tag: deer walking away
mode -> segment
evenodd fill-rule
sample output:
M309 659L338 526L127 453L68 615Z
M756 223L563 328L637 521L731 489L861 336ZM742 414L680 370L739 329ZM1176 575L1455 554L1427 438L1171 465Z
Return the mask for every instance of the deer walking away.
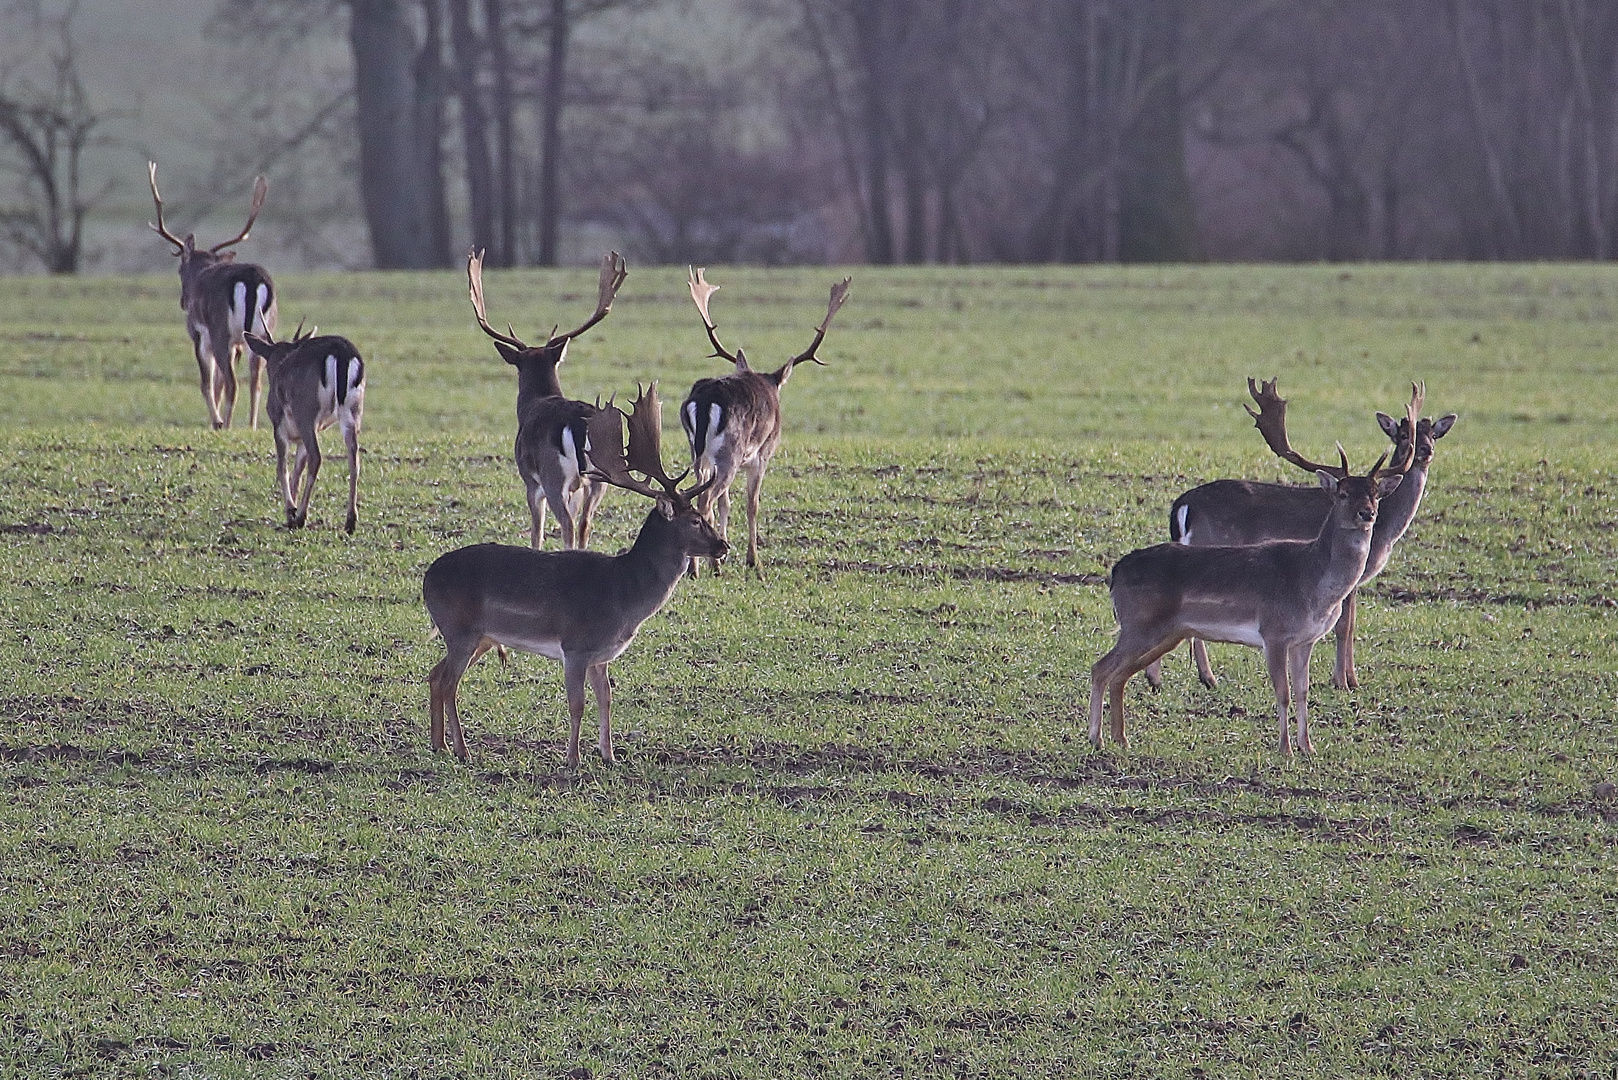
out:
M706 282L703 268L690 269L688 286L717 357L732 362L734 371L724 376L696 381L681 406L680 417L690 447L693 470L699 478L714 480L710 493L720 534L728 537L731 486L738 471L746 470L747 566L760 571L757 520L763 479L782 436L780 390L798 364L809 361L825 367L817 352L836 313L845 302L851 281L848 277L832 286L827 311L809 347L769 373L752 370L742 348L733 353L722 347L708 305L717 287Z
M581 326L567 333L552 332L543 344L532 347L516 337L510 326L504 335L488 323L482 280L483 254L475 251L468 256L468 289L478 325L493 341L500 356L518 370L517 416L518 426L513 455L524 485L531 516L530 545L537 550L542 545L547 505L556 516L563 548L586 547L594 512L607 487L593 477L586 443L589 420L599 411L595 405L565 398L556 369L565 361L569 344L605 318L628 273L617 251L604 256L600 270L597 308Z
M268 411L275 437L277 456L277 486L283 496L287 528L302 528L306 524L309 501L322 460L316 433L336 424L341 432L348 457L349 491L345 531L351 535L356 530L360 432L365 390L365 367L357 348L343 336L303 334L301 324L291 340L279 342L250 333L246 339L252 350L266 361L269 376ZM290 447L296 456L289 475L286 458ZM308 470L300 493L298 484Z
M204 250L196 246L194 233L179 239L164 224L163 203L156 182L156 162L148 162L148 177L158 220L148 226L173 245L180 260L181 305L199 369L200 383L211 426L217 430L231 425L237 390L234 364L238 354L249 352L244 335L273 336L277 320L276 294L269 274L259 265L235 262L236 252L224 250L246 240L266 198L267 183L261 175L255 182L248 220L238 235ZM250 426L257 430L260 393L261 363L258 356L250 354Z

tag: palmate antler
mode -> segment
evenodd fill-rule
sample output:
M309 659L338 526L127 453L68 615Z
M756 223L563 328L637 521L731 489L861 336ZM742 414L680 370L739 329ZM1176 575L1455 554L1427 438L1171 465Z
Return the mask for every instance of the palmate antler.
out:
M655 382L640 390L627 419L629 437L627 453L624 438L625 414L610 401L587 421L588 454L595 476L611 484L654 498L668 497L678 505L688 506L713 483L713 478L681 493L677 486L689 474L689 470L673 478L668 476L662 463L660 446L661 404ZM640 473L647 481L638 480L632 473Z
M1308 472L1325 471L1340 480L1349 476L1348 464L1340 443L1337 448L1342 462L1341 466L1333 466L1311 461L1292 449L1288 440L1285 422L1286 400L1277 393L1278 376L1258 384L1250 376L1247 381L1250 394L1260 409L1255 412L1251 406L1244 406L1272 451L1281 458Z

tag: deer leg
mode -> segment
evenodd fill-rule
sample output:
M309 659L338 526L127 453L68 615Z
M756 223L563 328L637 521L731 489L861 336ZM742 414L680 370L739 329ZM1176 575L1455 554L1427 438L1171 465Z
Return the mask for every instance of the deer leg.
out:
M1289 650L1290 685L1297 730L1297 745L1300 753L1314 754L1308 726L1308 705L1309 665L1314 643L1306 642Z
M286 460L287 442L280 425L276 424L273 428L277 454L277 484L283 500L287 526L292 528L294 504L288 473Z
M1275 692L1278 717L1279 751L1284 756L1291 756L1292 752L1288 720L1290 702L1288 670L1288 650L1284 645L1265 642L1265 657L1269 675Z
M583 488L577 527L577 546L582 549L586 547L593 522L593 517L599 503L604 496L608 485L604 483L586 479L583 483Z
M250 403L251 407L250 428L256 431L258 427L260 403L261 379L265 361L256 353L249 349L248 355L250 382Z
M1197 670L1198 677L1204 686L1210 689L1217 688L1219 680L1213 670L1209 659L1206 640L1194 637L1190 641L1190 651Z
M1357 619L1357 588L1348 594L1344 601L1340 617L1335 627L1336 657L1332 681L1334 687L1341 689L1356 689L1358 685L1357 672L1354 665L1354 638Z
M357 485L359 465L358 424L345 421L342 427L348 458L349 484L349 494L347 515L345 525L345 532L352 536L357 524Z
M554 495L548 486L546 490L546 500L558 521L563 549L566 550L575 548L575 535L574 520L569 508L567 494L561 484L556 484Z
M589 680L597 701L600 729L598 746L602 757L607 763L616 763L612 747L610 715L611 707L611 685L607 663L601 663L588 669Z
M1154 661L1143 669L1144 676L1151 689L1155 691L1160 690L1163 682L1161 671L1161 661Z
M747 565L763 576L758 553L758 538L757 521L762 485L769 461L761 457L759 461L748 469L746 485L746 505L748 536L747 555Z
M731 505L729 485L727 484L718 493L714 500L713 507L714 522L718 533L722 539L728 539L728 527ZM716 575L719 571L720 561L716 558L709 558L710 567Z
M227 334L223 339L214 341L215 365L221 377L221 384L216 386L216 393L222 395L223 407L221 411L222 427L230 428L236 395L236 380L234 368L236 345Z
M293 465L289 482L286 507L287 521L287 528L297 528L302 524L297 511L298 494L308 459L307 452L304 443L300 440L296 442Z
M434 751L443 751L445 742L445 720L455 756L464 763L468 755L458 711L457 695L459 681L478 652L481 642L470 645L461 639L453 642L446 639L446 657L433 670L429 677L432 700L431 706L433 746Z
M299 498L297 510L297 527L302 527L306 524L308 507L313 488L321 465L321 455L317 439L313 436L314 424L312 418L305 429L312 433L300 444L307 469L307 474Z
M566 757L567 768L576 768L579 763L579 737L585 702L585 690L587 667L584 663L564 658L564 681L568 704L570 726Z
M1179 644L1180 638L1172 638L1166 643L1157 644L1142 652L1137 649L1130 653L1124 653L1125 657L1133 655L1135 659L1125 662L1121 660L1114 672L1109 689L1111 700L1111 734L1114 742L1123 747L1129 746L1125 730L1123 702L1125 685L1131 676L1147 667Z
M535 481L525 477L525 484L531 517L531 547L536 550L541 549L545 528L545 519L546 501L544 489Z
M197 328L191 333L195 357L198 364L201 390L209 415L211 427L216 430L224 426L218 410L215 382L216 367L209 332L204 328Z

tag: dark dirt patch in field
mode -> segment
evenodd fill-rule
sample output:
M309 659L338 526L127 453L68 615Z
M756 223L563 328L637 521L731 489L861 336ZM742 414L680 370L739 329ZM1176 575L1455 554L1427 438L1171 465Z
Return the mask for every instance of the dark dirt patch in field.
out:
M1107 575L1095 573L1064 573L1025 568L994 566L955 566L944 564L908 564L832 559L821 562L822 568L833 573L855 573L923 577L944 577L956 580L973 581L1032 583L1048 585L1106 585Z
M1512 607L1531 611L1546 607L1583 607L1610 608L1618 606L1618 599L1600 594L1575 595L1566 593L1558 594L1534 595L1518 592L1492 592L1482 589L1453 587L1414 589L1402 586L1378 586L1371 588L1371 594L1378 599L1393 604L1411 604L1441 602Z
M62 535L66 530L59 530L51 524L43 522L32 522L28 523L20 523L0 524L0 534L51 535Z
M19 763L61 761L81 762L88 761L108 767L147 764L147 757L143 754L131 751L87 750L71 744L56 743L37 746L12 746L0 747L0 761Z

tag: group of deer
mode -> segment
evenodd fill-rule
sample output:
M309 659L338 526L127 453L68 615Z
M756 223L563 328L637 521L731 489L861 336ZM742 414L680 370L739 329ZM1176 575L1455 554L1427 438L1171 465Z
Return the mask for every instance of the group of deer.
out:
M715 568L728 550L729 490L738 472L746 471L747 566L759 568L757 521L762 481L781 437L780 389L800 362L812 361L848 291L848 278L833 286L826 314L808 348L771 372L753 371L744 353L723 347L708 308L716 287L694 268L688 284L715 356L733 363L731 374L697 381L680 407L692 467L672 479L662 465L661 406L655 383L639 393L627 418L616 406L567 399L557 375L570 343L607 316L628 272L616 251L602 259L597 308L581 326L534 347L489 325L483 291L481 254L468 259L468 288L477 324L518 372L516 458L531 517L530 548L485 543L452 551L432 563L423 580L424 600L447 651L429 677L432 746L443 751L447 733L457 757L468 756L456 703L459 682L469 665L492 648L532 652L562 661L569 711L568 765L576 765L587 683L598 701L601 757L613 762L608 667L703 557ZM1100 748L1102 711L1109 697L1113 741L1125 745L1123 686L1138 671L1158 687L1162 657L1188 638L1201 682L1216 685L1204 641L1233 642L1263 650L1276 697L1279 750L1292 753L1288 711L1295 716L1297 749L1313 752L1307 713L1308 665L1314 644L1336 628L1335 686L1357 686L1353 652L1358 588L1380 573L1420 506L1435 442L1449 431L1457 417L1422 418L1423 388L1417 383L1403 419L1375 415L1394 448L1363 476L1353 475L1339 443L1339 465L1312 462L1291 448L1274 379L1248 388L1260 411L1248 410L1274 453L1319 478L1315 488L1222 479L1185 492L1171 506L1169 543L1130 552L1115 564L1109 581L1119 640L1091 671L1090 740ZM350 457L347 532L355 531L364 364L345 338L296 333L290 341L275 341L276 298L269 274L224 250L246 239L266 196L265 181L257 179L248 222L237 236L204 251L165 228L153 162L148 168L158 219L151 227L173 244L180 259L181 298L212 426L229 427L235 398L234 360L250 351L252 426L256 428L261 363L269 374L268 406L288 527L302 527L320 462L316 432L339 423ZM595 510L609 484L647 496L655 502L631 548L615 557L585 550ZM557 518L563 551L541 552L547 506ZM288 447L297 447L290 477L285 463Z
M267 409L277 448L277 486L283 498L287 528L303 528L321 459L316 433L335 423L340 427L348 454L349 496L345 530L352 535L357 523L359 444L365 385L364 362L354 344L341 336L303 332L302 322L290 341L275 341L278 303L271 276L261 266L235 262L236 251L225 250L247 239L268 193L264 177L256 178L248 221L238 235L204 250L196 246L194 234L179 238L166 227L156 179L156 162L148 162L148 177L158 220L149 226L174 247L181 281L180 303L199 369L201 390L213 429L230 427L236 398L235 361L244 351L249 354L251 429L257 430L261 371L268 373ZM289 475L287 450L294 450L294 463Z
M720 342L708 308L714 287L699 268L691 270L689 287L716 355L733 363L731 374L697 381L680 408L691 454L691 468L672 479L664 468L660 446L661 406L655 383L638 393L627 419L617 407L567 399L556 374L571 342L606 317L627 273L616 251L602 259L597 308L581 326L534 347L489 325L483 293L481 254L468 257L468 288L477 322L504 360L518 369L516 463L526 489L531 518L530 548L485 543L451 551L429 566L422 590L431 620L445 641L446 655L429 675L432 746L446 749L446 733L457 757L468 756L457 706L458 683L471 663L493 647L534 652L563 662L570 723L566 762L576 766L587 683L597 699L600 755L613 762L608 665L625 650L642 624L668 601L679 579L707 558L715 569L728 550L729 489L738 472L747 472L747 566L758 569L757 517L762 480L781 438L780 389L798 363L821 362L816 353L849 288L848 278L832 287L828 308L809 347L770 373L753 371L741 349L730 353ZM630 549L613 556L584 550L606 484L651 497L654 504ZM541 551L547 505L558 520L563 550Z
M531 521L530 548L485 543L459 549L437 559L424 575L423 598L447 653L429 675L432 746L443 751L447 733L459 758L468 756L457 708L458 683L469 665L491 648L524 650L562 661L570 715L568 765L576 765L587 682L597 698L602 758L612 761L608 664L625 650L641 625L667 602L678 580L706 558L715 570L728 551L729 490L738 472L746 472L747 566L759 569L757 514L762 482L781 437L780 389L798 364L814 361L831 321L847 297L849 278L837 283L809 347L772 371L753 371L744 352L724 349L708 309L716 287L694 268L688 284L715 355L734 365L728 376L697 380L680 408L693 464L674 479L664 469L660 449L661 407L655 383L639 393L627 418L615 405L567 399L557 375L570 343L607 317L628 272L616 251L602 259L597 308L583 324L534 346L489 324L484 297L481 252L468 258L468 288L476 322L518 374L515 461L526 490ZM238 235L207 250L197 249L193 234L180 239L166 228L153 162L148 175L158 216L152 228L172 244L180 260L181 298L212 426L229 427L236 395L235 360L244 350L250 354L252 425L256 430L261 363L269 373L268 409L277 443L279 483L290 529L303 526L320 459L316 433L337 422L348 447L350 488L346 531L353 533L357 517L358 438L364 397L364 364L356 348L342 337L295 333L291 341L274 340L278 306L270 277L261 267L235 263L231 247L246 239L263 204L268 185L258 178L247 223ZM593 517L608 484L636 492L655 501L632 547L615 557L586 550ZM557 519L563 550L541 551L547 506ZM285 465L288 446L298 448L290 479Z
M1273 452L1319 479L1317 488L1221 479L1192 489L1175 500L1170 512L1170 542L1131 552L1113 566L1110 581L1112 605L1119 628L1117 644L1092 667L1089 736L1099 749L1103 707L1109 697L1112 740L1125 745L1123 694L1127 679L1143 670L1153 688L1161 684L1159 660L1188 638L1199 677L1210 688L1216 685L1204 641L1234 642L1263 650L1276 698L1279 751L1290 756L1289 707L1295 716L1297 749L1312 754L1307 705L1310 659L1314 644L1335 628L1337 651L1332 683L1341 689L1358 686L1354 648L1358 588L1380 574L1414 519L1424 493L1434 445L1457 421L1453 413L1434 420L1420 416L1425 388L1417 383L1401 421L1379 412L1375 418L1394 446L1363 476L1354 476L1339 443L1337 466L1310 461L1290 447L1285 424L1285 405L1273 379L1256 386L1250 378L1247 386L1259 410L1248 409Z

